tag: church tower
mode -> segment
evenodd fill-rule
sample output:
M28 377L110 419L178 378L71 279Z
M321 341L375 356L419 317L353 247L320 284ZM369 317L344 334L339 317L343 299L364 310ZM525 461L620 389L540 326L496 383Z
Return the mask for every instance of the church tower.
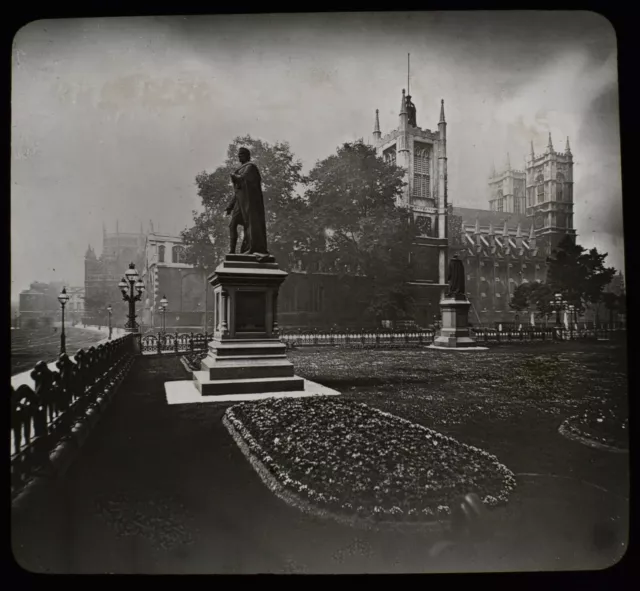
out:
M507 154L503 171L497 174L494 166L492 166L492 170L489 180L490 193L489 200L491 211L518 214L525 214L525 198L526 176L525 170L520 170L512 168L509 154Z
M440 115L436 132L418 127L417 110L409 91L409 78L406 91L402 90L397 128L382 136L380 130L379 113L376 109L374 131L374 146L378 155L388 162L395 163L405 170L405 190L398 203L412 211L418 233L416 237L415 266L418 280L442 286L446 285L447 243L447 217L448 213L446 127L443 99L440 105Z
M532 219L538 245L548 255L565 236L570 236L575 240L576 233L573 224L573 157L567 137L564 153L556 152L553 146L551 133L549 133L548 144L543 154L535 155L532 142L530 156L527 160L526 181L526 215Z

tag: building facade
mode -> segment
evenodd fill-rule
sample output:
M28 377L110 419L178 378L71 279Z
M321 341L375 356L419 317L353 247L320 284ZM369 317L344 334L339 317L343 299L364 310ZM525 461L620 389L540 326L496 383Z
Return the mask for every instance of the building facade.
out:
M516 313L508 305L516 287L522 283L546 280L546 259L562 239L569 235L575 240L576 232L573 226L573 158L568 139L563 153L554 150L550 133L546 150L541 154L534 154L533 143L524 171L512 168L508 154L504 170L498 174L493 168L489 180L489 210L453 207L451 212L449 245L451 250L459 254L465 265L467 294L472 304L471 321L478 324L487 324L516 321ZM517 320L522 321L521 313Z
M109 234L103 225L102 250L99 258L90 244L85 254L84 314L83 321L88 324L105 325L108 321L107 305L112 307L114 326L123 327L126 320L128 305L123 300L118 285L130 263L134 262L139 272L143 268L145 260L144 256L145 252L146 236L141 226L139 233L120 232L116 223L116 231Z
M41 328L53 325L53 323L60 320L60 305L58 297L64 285L59 282L44 283L42 282L32 282L28 290L23 290L19 295L19 324L21 328Z
M145 262L141 275L147 289L141 317L144 325L155 330L162 329L163 323L167 330L199 330L207 327L210 331L213 320L213 297L212 290L208 288L207 275L205 271L185 263L185 250L180 237L158 233L151 231L147 237L145 247ZM162 311L160 302L164 297L168 302L166 311Z
M380 128L379 110L376 110L373 137L377 155L405 169L405 188L398 204L408 208L412 213L418 233L415 237L411 254L412 274L407 280L413 294L415 303L415 321L421 325L431 324L435 318L434 313L446 287L448 240L448 217L450 210L448 206L447 141L447 126L444 109L444 100L441 101L439 120L435 131L418 126L417 109L410 96L403 88L397 128L383 135Z

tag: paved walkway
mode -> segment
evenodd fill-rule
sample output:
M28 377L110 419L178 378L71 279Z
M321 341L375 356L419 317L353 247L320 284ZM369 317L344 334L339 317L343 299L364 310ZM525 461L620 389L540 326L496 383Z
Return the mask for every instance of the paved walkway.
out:
M227 405L205 405L167 406L163 386L166 380L186 379L186 374L178 359L141 359L89 441L49 505L35 509L30 521L14 525L14 551L19 562L30 570L81 573L142 573L165 574L287 572L333 573L348 572L423 572L449 570L493 570L597 568L608 565L623 551L626 500L578 480L538 476L520 476L518 494L506 511L493 517L497 530L494 539L472 553L464 552L436 560L427 557L431 539L413 535L367 533L326 522L317 522L288 507L266 489L227 433L220 420Z

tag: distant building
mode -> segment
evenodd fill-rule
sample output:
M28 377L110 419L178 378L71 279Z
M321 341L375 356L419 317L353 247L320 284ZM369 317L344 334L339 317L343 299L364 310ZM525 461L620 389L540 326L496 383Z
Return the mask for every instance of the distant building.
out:
M60 304L58 300L58 296L63 288L63 284L59 282L46 283L40 282L33 282L28 290L23 290L19 295L19 323L21 328L36 328L50 326L56 321L60 320Z
M118 284L131 262L135 262L137 270L141 272L145 262L144 254L145 250L146 236L141 227L139 233L124 233L119 231L117 223L115 233L108 233L103 225L103 242L101 254L99 258L90 244L85 255L84 317L84 323L104 325L108 322L107 306L112 305L114 326L124 326L129 307L122 299Z
M522 283L546 280L547 258L562 239L568 236L575 240L576 232L573 226L573 159L568 138L564 152L555 152L550 133L547 147L543 154L535 155L532 144L525 171L513 169L508 154L504 170L499 173L492 169L489 181L489 210L452 207L449 222L449 246L452 251L458 252L465 265L468 297L472 303L470 322L481 324L514 321L516 313L508 306L515 287Z
M397 164L405 169L405 190L398 203L411 210L418 229L411 254L412 276L407 279L415 300L415 321L422 326L432 323L435 318L434 313L446 287L448 241L447 237L448 213L447 132L443 99L440 108L440 113L436 131L419 127L417 123L417 110L410 95L403 88L397 128L384 135L380 131L379 112L376 110L373 137L377 154L386 161Z
M191 330L203 328L207 325L211 331L213 303L213 293L209 286L205 272L185 262L185 250L180 237L163 234L151 231L147 236L144 253L145 260L142 274L147 290L142 315L144 325L157 329L161 329L163 316L160 306L160 301L164 296L168 301L165 318L167 330Z

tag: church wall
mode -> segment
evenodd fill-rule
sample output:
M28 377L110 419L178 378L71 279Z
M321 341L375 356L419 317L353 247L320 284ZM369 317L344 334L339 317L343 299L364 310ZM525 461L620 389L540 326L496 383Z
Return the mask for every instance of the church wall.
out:
M211 326L213 319L213 294L203 271L192 268L180 268L159 266L157 270L157 284L155 288L160 298L167 297L168 305L165 318L167 329L179 327L200 327L204 325L205 310L208 312L208 321ZM158 309L158 302L156 302L156 308L150 316L149 321L158 329L162 324L162 316ZM205 296L207 300L205 305Z

